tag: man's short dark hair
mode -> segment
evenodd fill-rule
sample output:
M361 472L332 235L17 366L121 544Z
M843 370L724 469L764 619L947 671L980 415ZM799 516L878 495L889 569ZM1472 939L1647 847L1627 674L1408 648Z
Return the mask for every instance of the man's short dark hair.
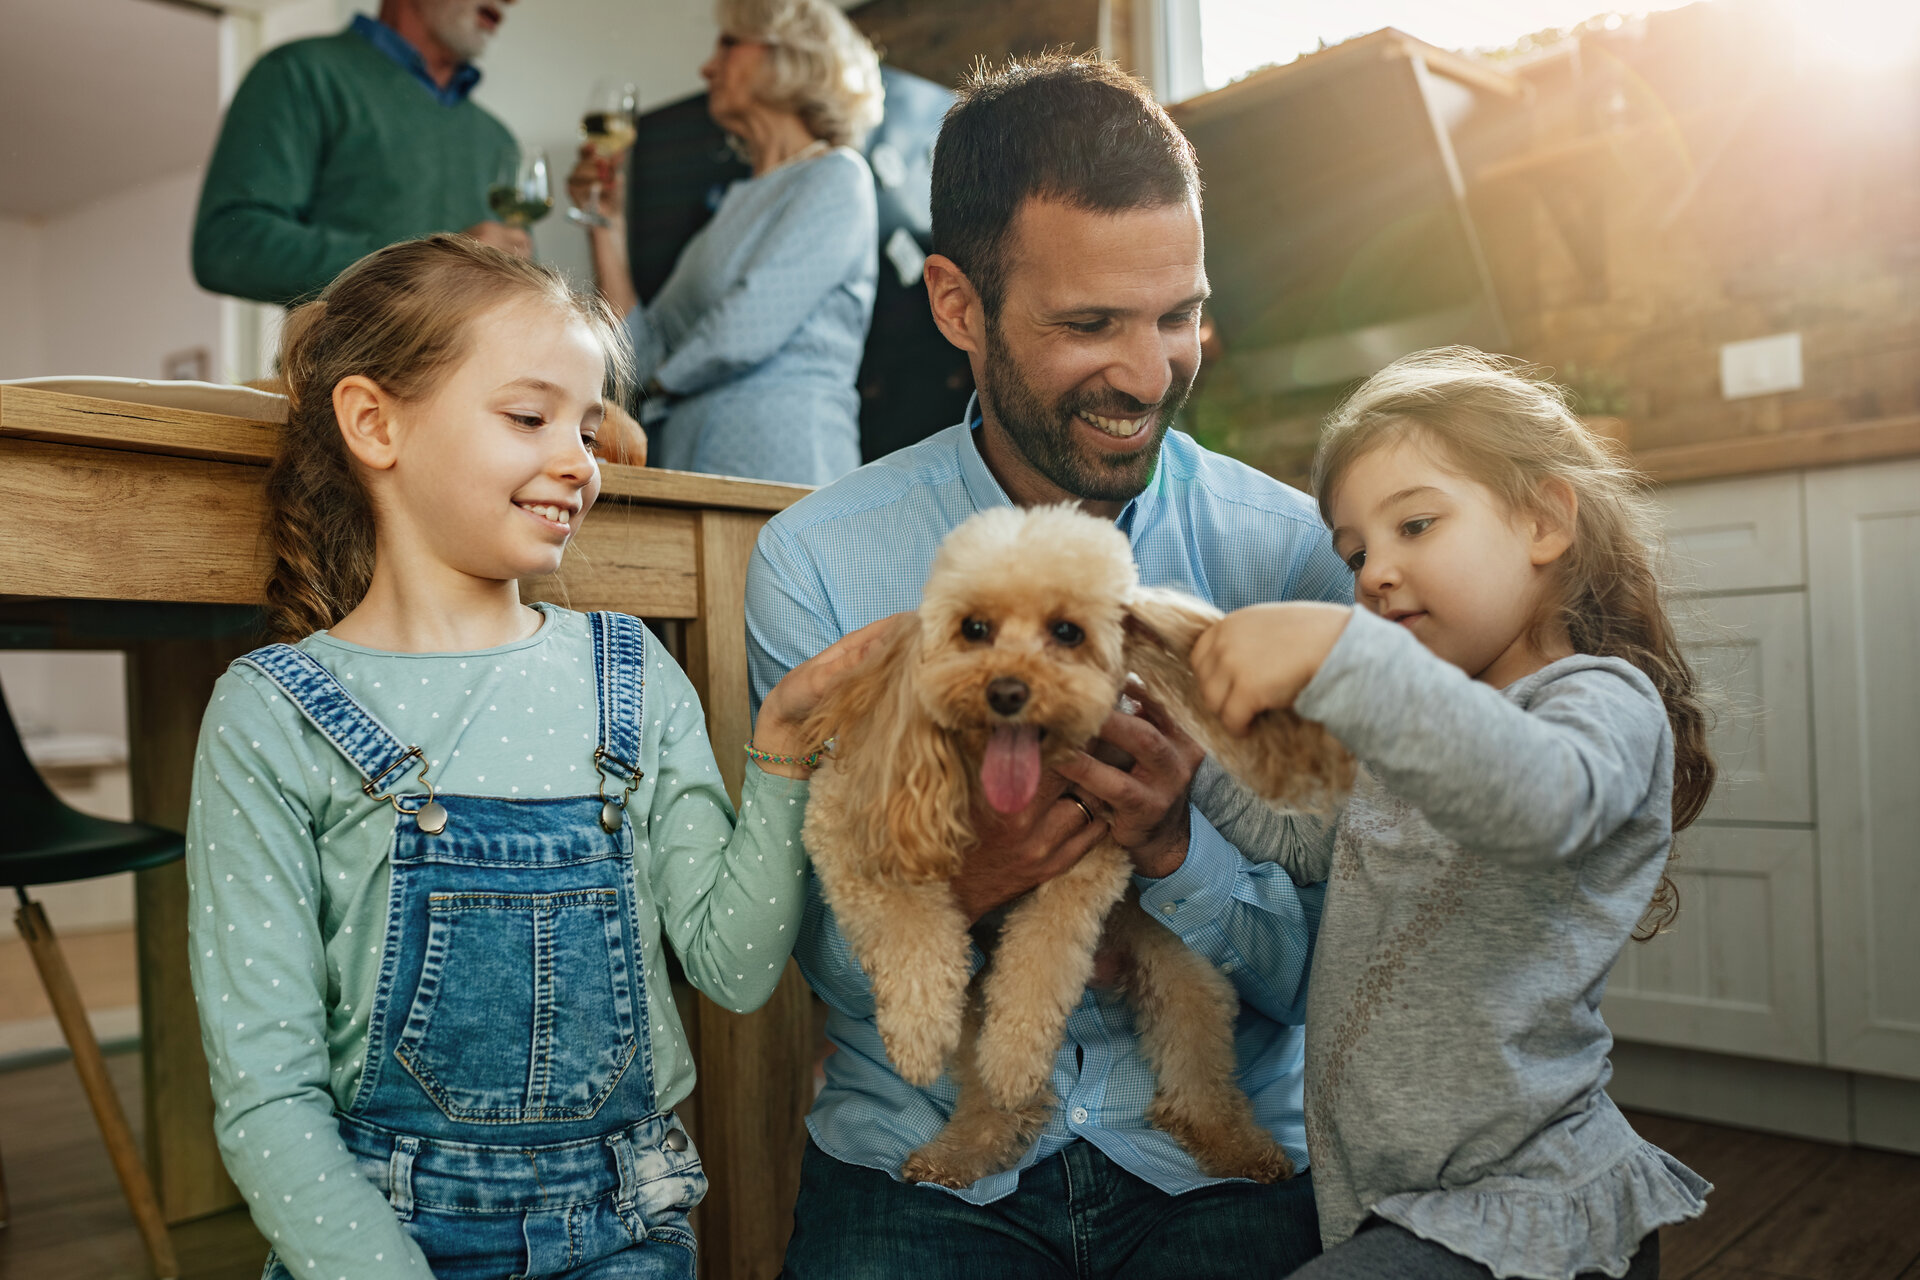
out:
M964 81L939 133L932 164L931 215L934 250L951 259L972 282L990 319L997 316L1006 287L1006 241L1014 217L1025 200L1038 196L1096 212L1167 206L1197 197L1200 184L1194 149L1142 82L1112 63L1081 55L1049 53L1028 59L1012 59L999 71L980 65Z

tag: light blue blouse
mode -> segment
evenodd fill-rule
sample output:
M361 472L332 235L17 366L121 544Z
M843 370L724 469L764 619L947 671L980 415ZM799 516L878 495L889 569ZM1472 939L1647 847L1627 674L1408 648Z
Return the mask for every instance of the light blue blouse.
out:
M658 462L669 468L822 485L860 465L856 379L871 318L877 274L877 212L871 172L857 151L843 147L732 185L711 221L691 239L655 299L626 317L635 347L637 377L655 379L670 396L664 422L650 421Z

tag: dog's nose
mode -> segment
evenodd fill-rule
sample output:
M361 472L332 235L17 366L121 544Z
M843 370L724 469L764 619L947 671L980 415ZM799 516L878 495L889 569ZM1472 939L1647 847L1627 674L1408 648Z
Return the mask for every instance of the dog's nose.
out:
M1004 716L1010 716L1019 712L1029 700L1030 690L1026 683L1014 677L995 678L988 686L986 696L990 707L997 713Z

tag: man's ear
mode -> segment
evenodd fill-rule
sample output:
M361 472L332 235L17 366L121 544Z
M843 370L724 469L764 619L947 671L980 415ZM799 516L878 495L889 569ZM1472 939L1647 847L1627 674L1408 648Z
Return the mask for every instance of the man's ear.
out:
M1553 563L1571 547L1577 517L1578 497L1566 481L1556 478L1546 481L1539 494L1539 505L1531 519L1531 563L1537 567Z
M927 257L923 270L931 310L937 325L951 344L979 360L984 358L986 349L986 323L983 304L973 284L955 263L944 255L932 254Z
M360 463L375 471L392 468L396 456L393 437L393 411L397 402L375 382L362 375L349 375L334 386L332 397L335 418L347 448Z

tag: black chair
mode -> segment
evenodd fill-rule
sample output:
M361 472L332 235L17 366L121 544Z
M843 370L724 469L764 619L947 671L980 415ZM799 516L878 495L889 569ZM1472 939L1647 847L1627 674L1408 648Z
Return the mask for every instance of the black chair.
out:
M170 1280L180 1274L160 1204L111 1081L67 963L40 904L28 897L27 886L74 881L158 866L183 856L181 836L146 824L109 821L78 812L58 799L33 767L0 694L0 830L0 885L12 885L20 902L15 922L33 957L48 998L73 1056L73 1061L157 1277ZM0 1175L0 1227L5 1227L9 1214L4 1179Z

